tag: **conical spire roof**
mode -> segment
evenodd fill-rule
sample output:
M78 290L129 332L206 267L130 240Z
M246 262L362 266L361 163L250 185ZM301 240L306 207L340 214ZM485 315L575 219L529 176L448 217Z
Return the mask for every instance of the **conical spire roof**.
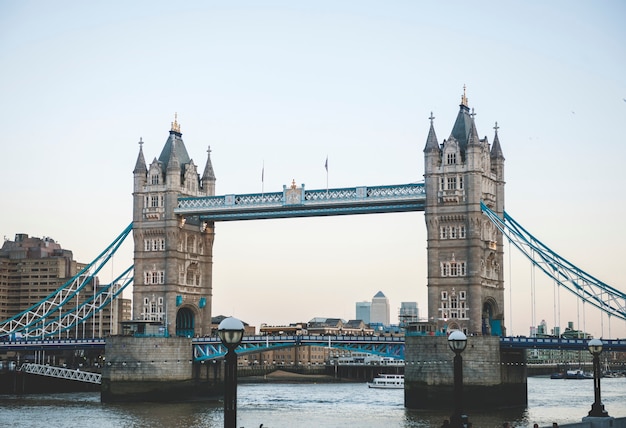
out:
M141 137L139 142L140 148L135 167L133 171L133 173L147 173L147 168L142 148L143 144L142 138Z
M208 180L216 180L215 174L213 168L210 155L211 151L210 146L209 146L207 151L208 155L207 160L201 180L202 179L203 181Z
M434 151L438 151L439 149L439 145L434 128L433 121L434 121L434 117L432 112L431 111L431 116L429 117L430 121L430 126L429 133L427 139L426 145L424 149L425 152Z
M494 128L495 130L495 135L493 144L492 145L490 156L493 158L499 158L504 159L503 153L501 147L499 140L498 134L498 130L499 128L496 121Z
M470 145L479 145L480 143L480 139L477 132L475 123L474 119L474 115L473 110L470 116L471 116L471 120L468 138L467 144Z

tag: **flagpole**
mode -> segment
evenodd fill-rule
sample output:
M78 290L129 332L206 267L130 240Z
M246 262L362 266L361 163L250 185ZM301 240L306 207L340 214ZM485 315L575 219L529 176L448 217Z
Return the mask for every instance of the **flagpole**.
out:
M264 161L263 159L262 172L262 198L264 194Z
M328 187L329 189L328 182L328 154L325 162L326 176L326 191L328 195Z

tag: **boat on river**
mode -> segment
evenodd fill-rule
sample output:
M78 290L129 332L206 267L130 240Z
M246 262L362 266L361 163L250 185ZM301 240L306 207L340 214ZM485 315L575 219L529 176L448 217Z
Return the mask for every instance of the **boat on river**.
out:
M372 382L368 382L367 384L369 388L390 389L404 389L404 375L398 374L380 374L374 378Z
M566 373L565 378L568 379L593 379L593 374L587 373L580 369L576 370L568 370Z

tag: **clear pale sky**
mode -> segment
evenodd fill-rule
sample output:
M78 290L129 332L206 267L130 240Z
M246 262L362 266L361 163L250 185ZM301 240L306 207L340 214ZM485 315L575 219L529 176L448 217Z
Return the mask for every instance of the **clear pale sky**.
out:
M261 168L265 165L264 191L279 191L293 180L312 189L326 187L325 159L329 158L329 187L410 183L423 179L423 154L432 110L439 142L450 135L465 84L470 107L475 108L478 133L492 141L496 122L506 162L506 211L544 243L582 269L625 292L624 274L626 122L626 4L622 1L429 2L423 1L132 1L0 1L0 127L2 131L0 181L0 233L12 241L16 233L52 237L82 262L92 261L131 221L133 170L142 137L147 162L160 155L176 111L187 149L196 164L204 167L209 144L217 180L217 194L261 192ZM214 251L213 314L234 315L253 325L307 321L315 316L354 319L356 301L370 300L380 290L389 298L393 321L402 301L417 301L422 316L426 316L426 234L423 212L325 218L217 223ZM609 321L590 308L583 311L562 289L558 306L553 281L537 276L537 319L531 317L531 266L514 248L511 257L505 254L506 304L505 323L510 334L528 334L529 326L545 319L549 328L570 321L598 336L608 336ZM115 270L132 265L131 242L115 260ZM626 336L626 322L612 319L610 336Z

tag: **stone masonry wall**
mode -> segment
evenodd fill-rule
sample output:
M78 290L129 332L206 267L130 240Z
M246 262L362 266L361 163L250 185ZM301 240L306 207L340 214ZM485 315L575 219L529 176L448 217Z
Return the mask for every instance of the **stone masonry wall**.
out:
M148 337L144 338L120 336L107 338L105 350L106 361L103 370L103 377L113 381L139 380L144 381L171 381L188 380L192 378L192 359L193 361L191 339L179 337Z

